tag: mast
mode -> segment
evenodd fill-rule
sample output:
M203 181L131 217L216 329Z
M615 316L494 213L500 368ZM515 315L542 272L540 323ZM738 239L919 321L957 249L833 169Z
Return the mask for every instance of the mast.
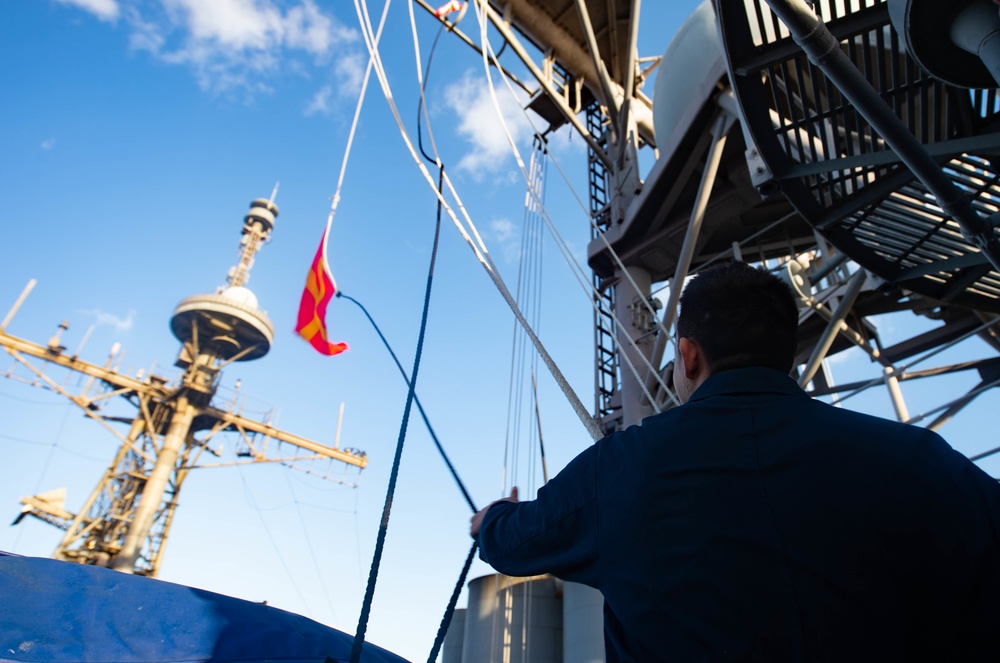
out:
M242 442L236 461L213 463L217 466L254 462L281 462L288 465L325 461L363 469L368 463L364 452L323 445L281 430L235 411L235 400L221 407L213 405L224 367L233 362L258 360L267 354L274 339L274 327L247 284L257 253L269 240L279 211L273 200L277 186L270 199L254 199L244 219L237 263L227 272L227 284L214 293L191 296L178 303L169 324L181 347L175 365L184 371L176 385L157 375L126 376L115 368L116 349L103 367L66 354L59 337L69 324L65 322L46 347L10 335L0 327L0 346L48 387L71 401L121 439L120 445L111 463L78 514L65 510L65 491L53 491L22 499L22 512L15 523L30 515L66 530L52 557L63 560L109 567L118 571L153 576L157 574L183 482L205 452L218 457L222 454L209 443L218 432L239 432ZM71 394L30 360L35 359L91 377L80 394ZM132 419L102 415L101 408L108 396L120 396L137 407ZM291 457L278 457L266 447L272 438L295 449ZM120 434L109 423L128 423L128 433ZM5 327L25 298L24 294L4 321Z

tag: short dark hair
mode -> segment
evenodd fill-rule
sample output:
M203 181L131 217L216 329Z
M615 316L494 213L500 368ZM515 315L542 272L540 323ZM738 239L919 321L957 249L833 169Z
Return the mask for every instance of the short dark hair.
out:
M680 312L677 323L677 336L695 341L703 351L710 373L746 367L766 367L789 373L792 368L797 345L798 311L793 294L786 283L763 268L755 268L741 262L728 262L700 273L687 284L680 299Z

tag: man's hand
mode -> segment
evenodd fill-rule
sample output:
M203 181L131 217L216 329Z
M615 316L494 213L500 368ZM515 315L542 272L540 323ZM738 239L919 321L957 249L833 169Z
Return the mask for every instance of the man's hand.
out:
M517 486L513 487L509 497L496 500L485 507L471 517L470 534L473 538L477 537L481 527L483 519L486 513L491 507L500 502L507 502L518 503L518 491Z

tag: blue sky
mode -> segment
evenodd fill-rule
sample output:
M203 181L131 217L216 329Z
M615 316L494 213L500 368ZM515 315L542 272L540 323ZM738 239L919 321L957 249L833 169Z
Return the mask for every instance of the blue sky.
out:
M276 411L279 427L332 444L339 403L346 403L341 444L366 450L370 463L355 490L269 465L198 470L186 482L160 578L275 605L354 632L405 397L405 386L367 321L349 301L330 303L331 339L350 343L349 353L323 358L292 333L301 288L326 218L367 57L351 3L302 0L12 0L0 11L0 81L5 92L0 101L0 220L5 242L0 267L0 309L5 311L31 277L40 281L8 332L44 344L62 319L71 321L63 343L73 350L94 324L82 357L101 364L115 342L125 350L121 370L155 369L171 378L178 345L167 324L175 305L189 295L213 292L236 261L242 217L251 198L268 196L278 180L280 214L272 240L259 254L249 284L278 330L268 357L225 370L225 389L240 381L245 412ZM329 245L329 258L340 289L367 305L409 370L412 363L434 223L434 199L407 153L380 90L372 79ZM513 317L447 220L442 237L418 392L443 443L480 505L501 495ZM425 657L468 547L468 510L416 417L411 423L368 635L370 640L414 660ZM457 187L507 280L516 279L525 188L489 99L480 56L447 36L439 44L426 93L436 140ZM112 457L116 441L59 397L11 380L0 381L1 512L14 519L22 496L66 485L70 510L78 508ZM539 334L587 407L593 403L592 319L588 301L547 238ZM382 52L400 111L413 135L418 96L407 6L399 0L391 6ZM589 438L545 372L539 375L540 402L550 474L585 447ZM545 197L551 216L580 260L589 237L587 219L552 165ZM659 55L696 1L644 4L639 55ZM61 533L35 520L0 529L0 549L32 555L50 555ZM994 402L987 396L943 432L968 454L996 445L981 435ZM579 196L587 193L583 140L561 132L551 146ZM969 387L968 375L943 387L903 387L913 411ZM522 153L530 149L531 130L498 81L502 103ZM539 482L526 432L515 472L525 495ZM840 380L871 373L864 359L848 356L833 364ZM437 29L433 19L416 11L423 59ZM888 413L882 393L857 399L858 408ZM879 327L887 338L913 329L908 319ZM462 28L478 37L471 9ZM981 345L960 350L971 357L986 354ZM478 561L471 577L489 571Z

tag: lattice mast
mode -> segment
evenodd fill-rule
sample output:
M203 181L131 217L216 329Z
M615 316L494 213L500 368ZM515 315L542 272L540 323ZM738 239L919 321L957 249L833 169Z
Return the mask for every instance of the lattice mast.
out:
M212 405L225 366L233 362L259 359L268 353L274 336L273 325L246 284L257 252L269 239L279 210L272 199L254 199L244 221L238 263L228 271L227 284L212 294L196 295L179 302L170 321L172 331L182 346L175 365L185 371L174 387L158 376L130 377L112 368L114 354L103 367L66 355L57 335L45 347L8 335L0 326L0 346L40 378L51 389L70 399L120 438L121 444L115 457L78 514L64 510L64 490L24 498L21 518L31 515L66 530L52 557L64 560L109 567L122 572L156 576L184 480L205 451L217 456L221 453L208 445L212 437L223 430L240 432L245 447L238 462L296 462L337 461L362 469L368 464L364 452L323 445L280 430L234 411L235 400L221 408ZM80 395L71 395L28 361L30 356L92 377ZM137 407L135 418L103 417L99 412L101 401L111 395L121 395ZM295 448L294 457L280 459L266 453L270 438ZM108 387L110 394L89 395L94 380ZM108 420L130 425L124 436L107 425ZM236 464L220 462L212 466Z

